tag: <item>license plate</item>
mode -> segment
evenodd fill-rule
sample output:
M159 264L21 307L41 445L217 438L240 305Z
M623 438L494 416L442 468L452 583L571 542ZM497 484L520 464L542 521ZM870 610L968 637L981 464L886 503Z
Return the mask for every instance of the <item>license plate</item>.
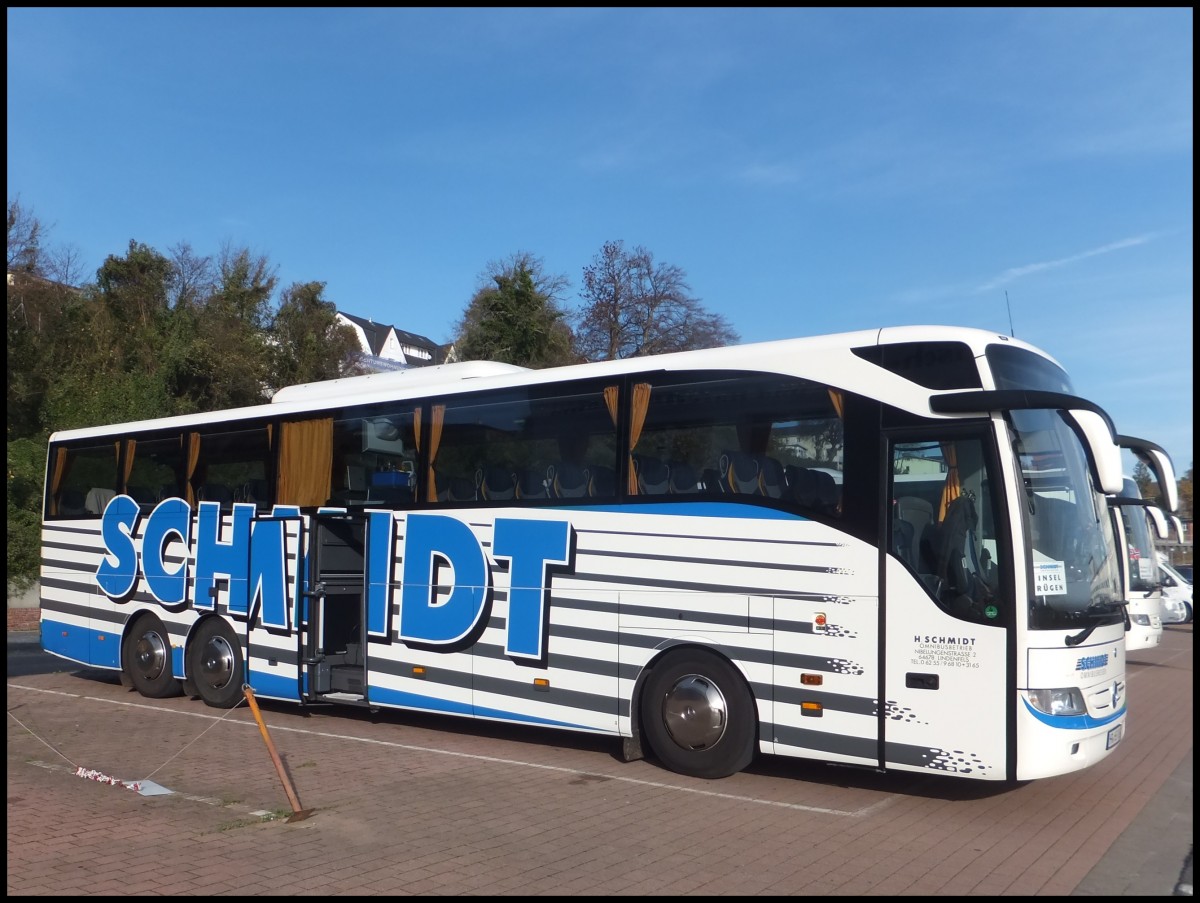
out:
M1117 745L1121 740L1123 735L1123 723L1113 728L1108 732L1106 749L1111 749Z

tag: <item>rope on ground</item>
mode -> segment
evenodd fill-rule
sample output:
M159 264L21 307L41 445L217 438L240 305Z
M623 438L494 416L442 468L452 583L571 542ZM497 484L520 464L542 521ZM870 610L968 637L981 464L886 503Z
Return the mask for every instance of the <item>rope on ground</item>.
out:
M122 787L140 792L144 783L149 782L150 778L203 737L209 731L220 724L246 701L244 697L190 741L185 744L156 768L139 781L127 781L113 777L95 769L89 769L77 764L19 719L12 710L8 710L9 717L36 739L69 764L74 770L74 775L87 779Z
M241 706L246 699L242 698L235 705L231 707L219 718L202 731L192 740L185 744L175 753L169 757L155 769L143 778L143 781L147 781L173 760L202 738L206 733L219 725L237 709Z
M79 767L60 751L47 741L36 733L13 714L12 710L8 710L8 715L11 718L37 740L42 743L66 761L74 768L78 769Z

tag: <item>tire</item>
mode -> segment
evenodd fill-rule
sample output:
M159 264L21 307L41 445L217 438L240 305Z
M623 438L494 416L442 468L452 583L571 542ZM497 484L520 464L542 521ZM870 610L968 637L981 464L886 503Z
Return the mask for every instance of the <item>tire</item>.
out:
M203 620L197 628L187 650L187 682L207 705L217 708L232 708L243 699L244 663L240 642L230 626L220 617L212 616Z
M142 695L149 698L165 698L180 695L182 691L181 684L172 674L172 655L170 638L161 620L153 614L144 614L137 618L123 639L121 653L122 683L128 682Z
M643 734L654 756L666 767L675 772L698 778L719 779L740 772L753 761L756 748L757 716L754 700L741 674L726 660L701 649L667 654L648 674L640 701Z

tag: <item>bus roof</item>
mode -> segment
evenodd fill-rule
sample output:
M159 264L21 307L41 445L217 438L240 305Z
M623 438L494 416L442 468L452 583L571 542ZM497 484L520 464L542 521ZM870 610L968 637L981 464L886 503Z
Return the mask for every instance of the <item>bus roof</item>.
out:
M231 422L277 418L357 404L454 394L482 389L553 383L570 379L618 377L636 373L681 370L721 369L778 373L819 380L835 388L880 399L900 408L929 417L928 390L855 354L853 350L879 345L925 342L960 342L968 346L973 356L979 359L989 345L1002 344L1022 348L1059 365L1047 352L1020 340L978 328L950 326L897 326L808 337L793 338L535 370L498 362L472 361L295 385L280 389L268 404L119 424L56 431L50 438L54 442L112 435L118 428L123 433L185 428L213 423L214 419Z
M364 393L392 393L409 389L484 377L529 372L529 368L494 361L469 361L362 375L294 385L282 388L271 399L272 403L293 402L310 402L333 398L357 397Z

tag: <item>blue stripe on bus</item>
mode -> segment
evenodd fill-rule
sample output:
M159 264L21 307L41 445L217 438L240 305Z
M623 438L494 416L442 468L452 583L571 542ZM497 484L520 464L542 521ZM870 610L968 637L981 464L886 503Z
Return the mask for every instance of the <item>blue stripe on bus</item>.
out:
M742 503L716 502L665 502L646 504L568 506L547 506L552 510L630 514L680 515L725 518L775 520L796 520L801 521L810 519L800 515L772 508Z
M557 727L562 727L579 730L592 731L596 730L585 725L553 719L537 717L521 713L475 707L474 714L479 717L500 719L510 721L516 721L530 724Z
M44 619L41 624L41 640L43 649L47 652L85 664L108 668L120 668L120 653L121 637L119 628L109 631L98 632L90 628Z
M558 720L538 717L501 710L477 708L468 703L459 703L407 692L371 686L368 692L370 704L420 709L427 711L508 720L538 725L564 727L583 730L590 730L586 726Z
M436 712L442 712L459 715L473 715L472 706L468 703L459 703L406 692L369 686L368 697L371 703L375 704L413 708Z
M283 676L260 672L252 672L250 682L255 694L259 696L288 701L296 701L300 698L297 678L293 676Z
M1086 714L1074 716L1048 715L1035 709L1027 700L1022 699L1027 711L1038 720L1050 727L1068 730L1089 730L1109 724L1125 715L1127 709L1123 706L1118 712L1103 718L1096 718Z

